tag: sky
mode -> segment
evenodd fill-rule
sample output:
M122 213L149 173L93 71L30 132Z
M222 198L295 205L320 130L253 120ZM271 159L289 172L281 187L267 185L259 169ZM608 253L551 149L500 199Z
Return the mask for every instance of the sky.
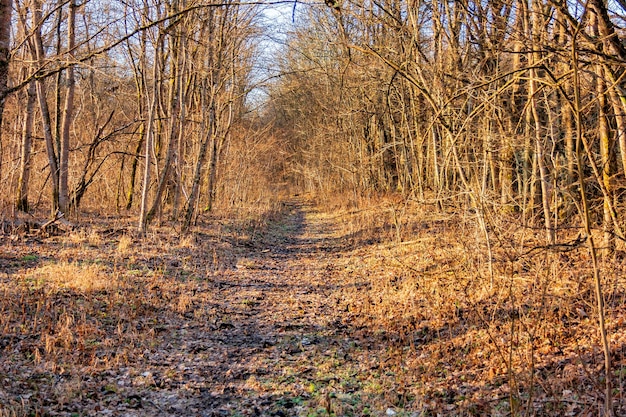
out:
M278 74L276 64L277 57L281 54L281 50L287 37L287 33L292 27L293 3L282 3L268 6L263 10L262 17L262 23L265 28L265 33L259 43L259 57L256 67L255 81L260 83ZM262 104L268 97L262 86L253 90L248 97L248 102L254 106Z

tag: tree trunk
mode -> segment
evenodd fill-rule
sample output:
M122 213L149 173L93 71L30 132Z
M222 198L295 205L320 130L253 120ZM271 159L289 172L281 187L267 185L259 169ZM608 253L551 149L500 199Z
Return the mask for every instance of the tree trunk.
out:
M608 68L606 72L602 63L595 66L596 74L595 85L598 102L598 134L601 162L601 172L597 172L597 180L600 184L603 194L603 222L604 240L602 253L610 255L614 252L615 246L613 219L614 221L612 200L613 194L610 179L613 173L612 154L612 140L608 119L608 113L610 94L607 95L607 86L606 79L610 78ZM590 24L591 30L594 36L598 37L600 33L600 23L601 17L597 14L599 10L595 9L590 18ZM621 117L616 115L616 120ZM594 155L589 155L590 159Z
M66 97L63 112L61 139L61 144L59 158L59 209L65 213L70 210L69 189L68 183L69 169L70 129L72 120L74 105L74 96L75 86L74 67L71 63L66 71ZM75 38L75 18L77 6L75 0L70 0L67 25L68 29L67 36L67 50L68 58L74 60Z
M21 151L20 170L16 195L16 208L21 211L28 212L29 208L28 196L29 194L29 182L31 166L31 155L32 133L34 114L34 109L36 98L36 89L35 82L31 81L28 86L27 93L27 100L22 135Z
M139 221L139 232L143 234L146 232L148 221L147 211L149 190L151 178L151 173L152 155L154 143L154 122L156 110L157 92L159 86L157 78L158 71L157 70L158 66L156 61L154 67L153 82L154 84L152 101L148 110L148 119L146 127L145 152L145 162L141 203Z
M171 169L177 148L180 118L180 110L181 106L179 93L181 86L181 75L182 67L181 58L182 54L179 50L180 44L180 38L177 39L172 50L172 70L168 108L169 114L169 121L168 144L163 168L160 174L156 191L152 205L147 214L147 220L150 221L162 207L163 194L170 176Z
M591 224L589 203L587 198L585 185L584 166L582 162L583 146L586 150L588 147L584 146L583 121L581 112L580 81L578 70L579 63L575 43L572 48L572 52L571 61L573 62L574 100L574 113L576 120L576 156L581 198L580 197L581 214L583 225L583 229L587 242L593 265L596 302L598 318L598 324L604 356L605 386L605 393L604 416L611 417L614 415L613 405L612 378L611 351L609 338L607 333L606 324L604 300L600 270L597 259L594 238L591 232ZM586 154L590 155L588 149Z
M542 134L543 124L540 117L539 106L537 81L539 74L536 68L530 68L529 93L530 110L534 124L534 130L535 148L540 179L543 214L547 241L552 244L555 242L555 232L552 226L550 203L551 202L550 181L544 155L544 142ZM540 10L537 10L541 5L533 1L533 9L529 15L529 21L530 33L532 40L531 51L528 55L529 63L531 67L539 62L541 58L538 52L539 48L533 44L539 44L540 38L540 21L541 17Z
M545 162L543 139L541 133L542 124L539 117L538 105L536 95L536 71L531 69L531 75L529 92L531 96L531 110L534 122L536 155L540 178L542 203L547 242L554 244L555 240L555 232L552 226L550 204L551 199L550 182L547 168Z
M183 194L183 172L184 168L185 144L183 140L185 131L187 126L186 121L186 104L193 79L193 75L189 74L185 84L185 88L180 87L179 90L180 98L179 96L180 110L178 128L178 148L176 152L176 159L175 163L176 169L176 179L173 193L174 195L172 207L172 220L176 220L179 214L181 199L181 194ZM183 56L181 72L184 72L184 68L186 65L186 50L183 46ZM181 85L182 83L183 76L181 73ZM184 46L186 46L185 42L182 42Z
M200 186L202 176L201 175L205 160L209 142L214 135L214 109L213 104L209 104L209 120L207 121L203 118L202 127L203 135L198 157L195 168L194 173L191 192L188 200L182 229L184 233L189 230L196 208L199 195ZM203 88L200 93L201 95L201 107L205 108L207 90ZM211 102L213 101L213 97L210 98Z
M218 156L218 139L214 133L210 138L211 142L211 153L210 158L208 178L207 185L207 203L205 211L212 211L215 198L215 191L216 175Z
M52 193L52 205L51 210L54 214L59 207L59 180L58 159L54 144L54 139L52 133L51 117L48 105L45 87L45 83L43 79L37 78L35 82L38 102L42 120L42 126L46 148L50 173ZM36 61L38 67L43 67L45 58L45 53L41 34L42 8L40 0L34 0L33 6L32 19L34 42L33 61Z
M0 177L2 172L2 128L2 122L6 97L8 94L7 90L10 54L10 38L11 26L12 0L0 0Z
M615 87L609 89L609 95L615 117L616 124L617 140L620 152L620 156L621 168L624 174L626 174L626 102L617 91ZM613 84L615 79L607 68L605 72L609 76L608 80Z
M601 66L598 66L598 73L600 76L597 83L599 115L598 113L599 122L599 126L598 130L600 146L602 173L602 178L598 180L603 182L606 192L604 196L603 205L604 253L611 255L615 248L615 242L613 228L613 223L611 214L612 206L612 193L610 181L612 173L612 140L607 119L607 99L605 94L606 84L602 78L603 74Z
M147 87L146 75L147 71L146 57L147 51L147 36L144 30L140 35L139 40L141 48L140 51L139 63L134 62L137 60L130 60L133 66L136 91L137 107L138 116L141 121L139 129L137 144L133 156L131 166L131 172L129 180L129 186L126 198L126 210L130 210L132 206L135 190L136 178L140 155L142 149L146 134L145 94ZM127 42L127 46L129 55L133 56L133 49L130 42Z

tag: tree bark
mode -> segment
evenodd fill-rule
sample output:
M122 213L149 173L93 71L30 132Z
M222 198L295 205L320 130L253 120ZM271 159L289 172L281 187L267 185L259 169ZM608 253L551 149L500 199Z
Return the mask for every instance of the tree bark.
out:
M11 23L12 7L13 3L12 0L0 0L0 177L1 175L3 166L2 159L2 123L5 103L8 93L7 89L10 58L10 39Z
M131 168L131 172L129 180L129 186L126 197L126 210L130 210L132 206L135 190L137 171L140 157L140 153L142 149L146 134L146 129L145 94L147 87L146 81L147 65L146 61L147 47L147 35L145 31L142 31L139 36L140 52L139 62L137 64L133 52L130 41L126 44L129 54L132 58L131 63L133 67L136 93L138 119L141 120L139 128L137 144L132 159Z
M150 209L147 214L147 220L150 221L162 207L163 194L170 176L179 138L180 109L182 105L180 98L182 63L181 39L179 34L172 38L173 45L171 53L172 55L171 62L172 69L168 102L169 121L168 144L165 157L164 165L160 174L156 192Z
M36 98L36 89L35 82L31 81L27 90L27 100L23 125L21 149L20 172L18 181L18 185L16 193L16 209L22 211L29 212L29 203L28 199L29 193L29 182L31 167L32 127L33 129L34 109Z
M42 125L49 166L52 192L52 204L51 210L54 214L59 207L59 180L58 159L54 144L54 139L52 133L51 117L48 105L45 87L45 81L38 77L35 81L39 109L41 113ZM41 0L33 0L32 20L34 44L33 60L40 69L44 66L45 54L41 33L42 13Z
M210 100L208 121L203 118L202 127L203 135L199 152L195 167L191 190L187 205L182 228L183 232L187 232L190 226L196 210L197 202L199 195L200 186L202 176L201 175L205 160L209 142L214 135L214 115L213 96ZM207 89L202 88L200 92L201 96L201 107L205 108Z
M148 221L148 200L151 177L151 173L152 155L154 143L154 121L156 109L158 82L156 78L158 72L157 70L158 66L156 61L154 64L154 76L153 80L154 84L152 101L148 110L148 119L146 127L145 154L145 162L141 203L139 221L139 232L143 234L146 232Z
M606 191L603 201L603 223L604 235L603 252L610 255L614 252L615 246L615 242L613 228L613 223L611 214L612 206L612 193L610 180L612 173L612 140L607 119L607 99L605 94L606 84L603 78L603 72L600 65L598 69L599 78L597 83L599 115L598 113L599 123L598 129L602 171L602 176L599 180L603 182L604 187Z
M61 136L61 144L59 158L59 209L65 213L70 210L69 189L68 181L69 173L70 126L71 126L74 107L74 100L75 84L74 67L71 63L66 70L66 96L63 113ZM70 0L67 25L68 29L67 36L67 51L68 59L74 61L74 52L76 40L75 29L75 18L77 5L75 0Z
M530 110L534 124L534 130L535 148L540 178L543 213L547 241L551 244L555 242L555 232L552 226L550 205L551 199L550 181L544 155L544 142L542 134L543 124L540 117L539 106L537 80L540 72L535 68L530 68L529 90ZM530 23L530 33L532 40L531 51L528 56L531 67L539 63L541 58L537 51L540 38L540 23L541 15L539 10L540 6L537 2L533 2L533 10L529 13Z
M139 231L142 235L146 232L148 223L148 202L152 165L152 156L154 149L155 126L155 121L157 110L157 104L160 86L158 78L158 74L161 69L159 65L159 60L156 53L153 65L152 80L153 84L151 100L146 90L146 99L151 101L147 110L148 119L145 129L145 146L144 171L142 189L142 194L139 218ZM155 51L160 48L162 41L162 33L160 28L159 33L155 45Z

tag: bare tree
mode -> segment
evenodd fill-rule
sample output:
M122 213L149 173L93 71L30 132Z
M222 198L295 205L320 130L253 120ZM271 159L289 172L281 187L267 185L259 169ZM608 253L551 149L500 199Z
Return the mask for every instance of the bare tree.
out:
M29 182L31 170L31 158L32 136L36 95L35 81L29 84L27 91L27 98L22 132L21 153L18 186L16 192L16 209L26 212L29 211Z
M75 85L74 66L70 65L66 71L66 96L63 110L62 127L60 138L59 165L59 207L62 212L69 212L69 188L68 182L69 170L70 130L74 108L74 99ZM76 44L76 10L77 6L75 0L70 0L69 5L67 24L67 59L71 61L75 59L74 55Z
M0 3L0 127L2 124L5 102L7 95L7 86L9 70L10 56L10 43L12 7L13 3L12 0L1 0ZM0 174L2 171L2 156L0 153ZM0 135L0 149L2 149L2 139Z

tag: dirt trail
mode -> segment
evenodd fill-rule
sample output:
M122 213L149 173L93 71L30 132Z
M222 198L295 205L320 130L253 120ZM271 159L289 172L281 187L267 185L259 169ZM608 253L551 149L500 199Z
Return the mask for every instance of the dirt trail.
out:
M211 306L214 317L208 323L192 319L174 324L163 330L159 346L149 353L145 371L137 377L128 376L128 384L137 388L129 399L138 402L136 411L126 410L127 415L177 415L219 416L242 415L314 415L330 411L339 415L363 408L358 391L363 387L357 377L360 358L354 352L363 352L358 341L349 338L338 307L341 287L347 283L336 282L335 270L341 257L343 240L337 236L332 220L297 201L287 202L290 213L281 221L273 224L261 240L250 244L248 249L241 252L234 269L220 274L205 288L204 302ZM143 388L136 383L142 377L146 381Z
M392 369L401 369L402 354L375 330L352 324L348 310L351 302L359 302L363 276L350 273L356 255L348 236L342 236L337 218L296 200L284 203L282 215L254 237L224 229L228 225L199 230L192 243L179 240L171 231L160 230L145 239L128 239L127 228L116 229L104 223L106 229L49 238L26 235L4 243L0 256L5 273L0 276L1 311L0 324L0 415L113 416L320 416L385 415L392 406L396 411L412 401L402 389L412 382Z
M480 247L474 252L468 248L467 228L457 219L417 211L396 230L381 214L388 206L358 213L327 213L296 199L285 203L279 216L259 231L259 224L213 218L191 236L180 237L166 225L141 238L134 236L132 219L111 219L67 234L46 236L30 234L0 236L0 367L0 417L9 416L382 416L413 417L441 413L452 415L509 415L514 398L522 400L540 415L582 415L602 403L601 354L581 353L581 346L592 352L596 333L592 319L580 316L588 301L570 288L582 288L578 273L560 278L550 301L527 282L555 282L543 258L521 265L515 260L515 282L518 287L492 295L488 275L480 273ZM612 294L614 344L623 339L623 293ZM616 354L615 369L626 369L621 354ZM556 253L552 260L561 268L564 254ZM402 230L408 239L399 244L394 239ZM529 335L532 351L522 341ZM578 265L588 268L583 256Z

